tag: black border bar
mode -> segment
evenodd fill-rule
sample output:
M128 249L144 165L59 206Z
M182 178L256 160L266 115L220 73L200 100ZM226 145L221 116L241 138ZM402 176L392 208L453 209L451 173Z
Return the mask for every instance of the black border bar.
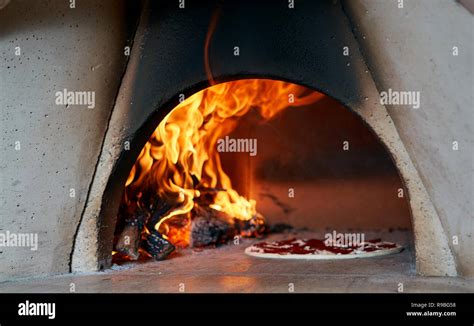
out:
M472 293L458 294L407 294L403 293L387 294L300 294L294 293L280 294L110 294L86 294L72 293L68 294L0 294L0 326L40 323L52 324L68 322L88 322L100 320L111 322L118 321L119 325L128 320L135 322L161 322L163 317L181 319L184 314L191 316L198 313L205 313L210 316L214 313L228 313L229 323L240 319L245 320L251 311L267 318L278 316L284 313L291 313L294 317L302 313L310 313L314 315L314 321L327 319L337 321L344 319L351 321L359 320L365 323L372 320L378 320L380 325L394 321L435 324L448 324L453 325L462 320L472 325L474 321L474 302ZM55 303L55 319L49 319L45 316L18 316L19 304L27 302L32 303ZM407 312L418 311L428 311L455 312L456 316L407 316ZM220 318L215 320L220 324L226 321ZM426 304L424 308L419 307Z

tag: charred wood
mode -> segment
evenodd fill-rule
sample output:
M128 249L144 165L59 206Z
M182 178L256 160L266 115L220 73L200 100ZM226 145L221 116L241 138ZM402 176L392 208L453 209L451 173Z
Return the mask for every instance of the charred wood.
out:
M208 207L203 207L196 205L193 211L193 215L194 215L191 226L191 232L190 247L202 247L220 244L229 240L236 234L233 225L229 222L233 219L224 213Z
M259 236L268 232L268 228L265 222L264 218L261 214L257 213L258 214L253 215L251 219L247 220L234 219L234 224L236 229L238 233L244 237L255 237Z
M124 255L128 256L132 260L137 260L139 257L139 248L142 230L143 230L145 223L149 216L148 212L141 208L137 207L134 213L128 215L125 219L125 224L119 236L115 246L115 250Z
M142 248L151 256L156 260L162 260L166 258L169 254L175 250L175 246L165 239L163 237L158 231L152 229L149 234L146 235L144 240L142 243Z

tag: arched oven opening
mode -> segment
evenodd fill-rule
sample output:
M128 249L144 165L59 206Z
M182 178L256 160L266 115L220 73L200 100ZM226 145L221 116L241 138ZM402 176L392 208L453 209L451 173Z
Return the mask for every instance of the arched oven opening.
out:
M304 259L335 255L334 259L368 251L372 253L374 240L389 246L401 246L405 251L398 260L410 265L414 265L410 213L404 187L389 154L368 126L359 117L333 98L300 85L272 79L240 79L211 86L185 98L160 121L138 156L128 175L123 191L113 239L112 264L123 265L129 262L172 259L180 266L180 258L205 250L232 246L241 253L240 260L256 259L244 256L244 249L262 241L307 241L306 250L313 239L325 245L298 257ZM205 265L207 260L197 255L195 259ZM279 253L286 258L295 253Z

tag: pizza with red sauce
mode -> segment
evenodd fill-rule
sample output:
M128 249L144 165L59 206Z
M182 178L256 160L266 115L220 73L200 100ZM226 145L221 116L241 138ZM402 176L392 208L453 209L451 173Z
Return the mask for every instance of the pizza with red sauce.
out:
M404 247L395 243L383 241L380 239L376 239L365 241L360 244L351 246L328 246L325 241L316 239L299 239L294 238L286 240L257 243L245 249L246 254L252 256L266 258L293 259L312 259L317 260L340 259L347 259L371 257L386 255L400 252Z

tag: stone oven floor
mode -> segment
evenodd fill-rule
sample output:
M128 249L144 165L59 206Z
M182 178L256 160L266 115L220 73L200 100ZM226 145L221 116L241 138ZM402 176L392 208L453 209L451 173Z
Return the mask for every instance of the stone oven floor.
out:
M327 293L332 292L398 292L398 283L403 283L405 292L474 292L474 281L460 278L436 277L421 277L415 275L414 253L410 232L405 231L366 233L366 239L380 237L384 240L398 242L406 247L402 253L387 256L363 259L330 261L279 260L256 258L245 255L243 250L258 239L243 239L239 245L230 244L214 249L195 250L187 249L177 253L162 262L130 263L120 266L114 265L109 271L84 274L70 274L44 278L22 279L0 283L0 292L69 292L71 283L75 284L76 292L147 292L178 293L184 284L184 292L225 293L287 293L289 288L289 283L293 283L295 292ZM268 239L281 239L293 236L324 238L324 233L300 232L296 234L289 233L270 235Z

